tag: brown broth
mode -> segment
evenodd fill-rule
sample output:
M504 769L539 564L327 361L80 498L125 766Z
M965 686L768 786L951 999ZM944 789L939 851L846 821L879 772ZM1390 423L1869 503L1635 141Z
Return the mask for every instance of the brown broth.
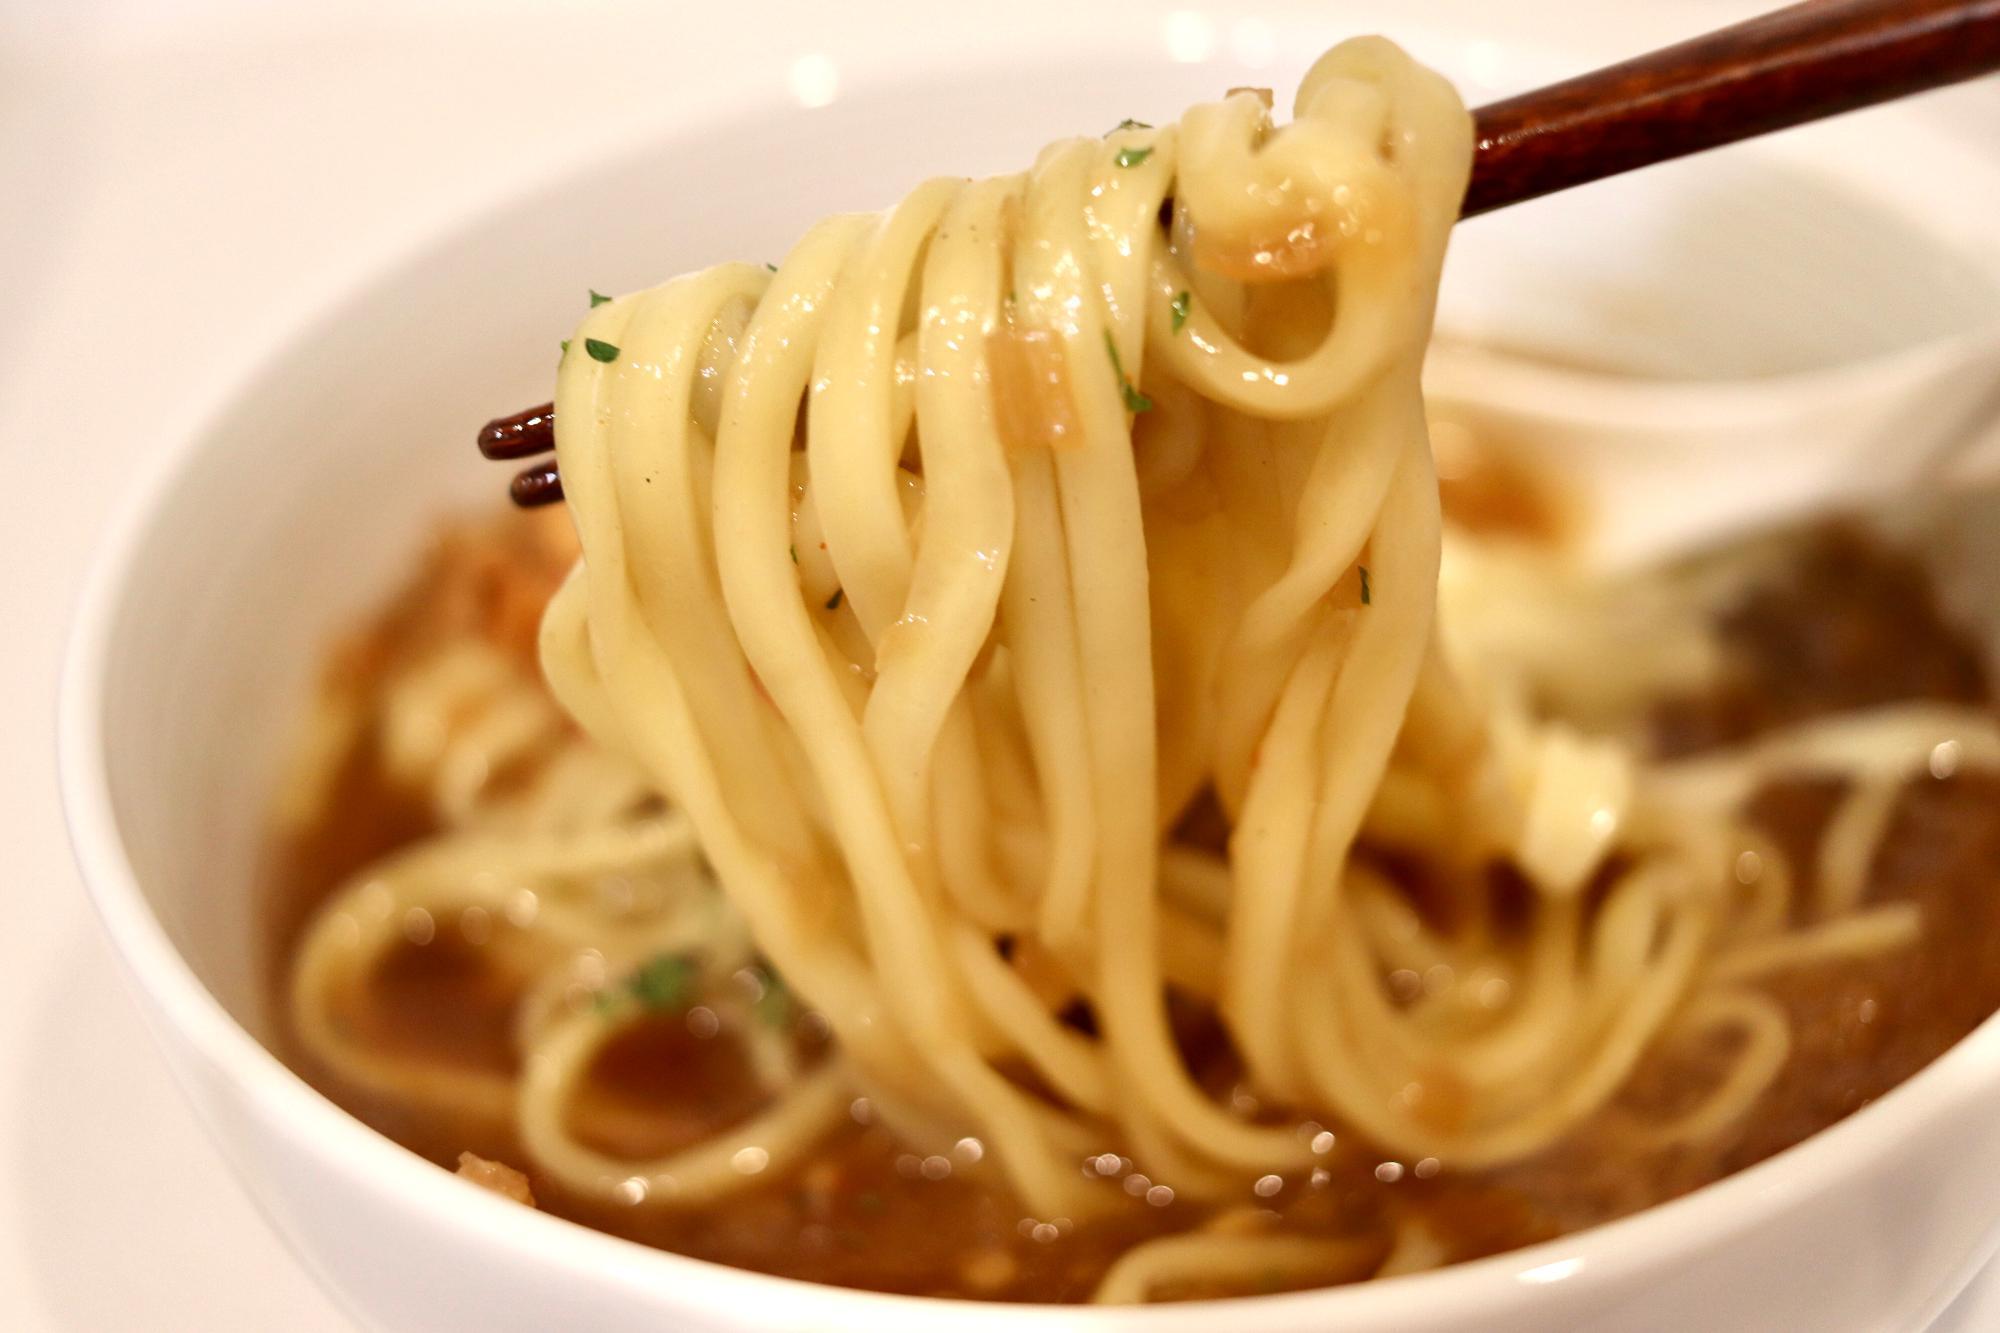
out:
M1794 1055L1754 1112L1714 1142L1635 1160L1600 1117L1545 1154L1503 1169L1476 1173L1405 1162L1395 1180L1358 1136L1343 1135L1319 1184L1291 1180L1269 1204L1293 1233L1389 1237L1391 1215L1419 1215L1457 1260L1493 1254L1592 1225L1685 1193L1778 1152L1868 1103L1933 1059L2000 1006L2000 777L1968 776L1910 786L1872 873L1869 899L1920 902L1926 926L1921 946L1864 963L1789 971L1764 984L1794 1022ZM449 1170L465 1149L524 1170L543 1209L643 1243L749 1269L881 1291L1043 1301L1085 1300L1108 1265L1138 1239L1197 1226L1207 1213L1181 1200L1158 1207L1133 1197L1111 1217L1040 1241L1022 1231L1023 1210L989 1174L926 1180L907 1151L879 1126L843 1122L801 1171L762 1183L721 1205L681 1212L615 1208L573 1196L535 1169L505 1124L468 1122L349 1087L288 1044L282 1052L318 1088L366 1122ZM1832 710L1913 697L1985 702L1990 697L1975 652L1942 619L1916 566L1841 532L1805 540L1780 571L1718 614L1731 670L1711 691L1659 705L1654 730L1662 752L1686 753ZM335 662L331 687L355 691L366 707L386 666L439 633L481 633L534 670L526 617L552 587L566 549L539 518L515 517L447 540L411 591ZM755 1111L760 1098L726 1042L703 1041L670 1015L618 1040L600 1063L583 1120L603 1147L640 1155L686 1143ZM515 1061L506 1033L508 979L442 919L434 942L393 956L362 1007L379 1040L506 1073ZM265 924L273 988L312 910L351 871L430 827L422 808L384 783L364 742L344 765L329 821L277 850ZM1812 846L1830 811L1834 788L1795 782L1759 794L1753 815L1809 878ZM1667 1111L1699 1085L1715 1052L1653 1052L1619 1100L1627 1108ZM1183 1044L1204 1082L1226 1087L1231 1061L1210 1017L1183 1011ZM1191 1287L1170 1296L1230 1294Z
M1463 420L1448 409L1434 409L1429 421L1441 506L1454 526L1484 536L1515 538L1558 549L1574 540L1584 528L1582 504L1557 475L1534 462L1533 456L1490 422Z

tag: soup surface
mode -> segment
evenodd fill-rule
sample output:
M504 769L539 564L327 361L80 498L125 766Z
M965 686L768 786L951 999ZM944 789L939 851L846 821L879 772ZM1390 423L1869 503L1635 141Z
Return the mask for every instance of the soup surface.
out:
M1922 907L1922 941L1863 960L1785 968L1753 983L1787 1012L1792 1052L1751 1113L1699 1144L1645 1151L1630 1136L1633 1111L1668 1117L1714 1084L1737 1036L1651 1049L1614 1103L1552 1149L1504 1168L1469 1172L1437 1159L1393 1160L1344 1131L1310 1177L1244 1186L1257 1211L1230 1224L1389 1249L1396 1219L1419 1219L1448 1262L1493 1254L1609 1220L1692 1190L1772 1155L1860 1108L1918 1070L2000 1006L2000 778L1948 771L1904 785L1868 875L1866 902L1909 901ZM578 1198L535 1169L505 1116L473 1115L360 1087L317 1064L295 1039L284 1054L310 1081L365 1122L449 1170L465 1152L523 1169L538 1207L609 1232L699 1258L796 1278L894 1292L1022 1301L1086 1300L1110 1264L1139 1239L1200 1227L1213 1213L1149 1182L1115 1153L1078 1161L1079 1172L1122 1178L1129 1205L1090 1225L1027 1217L967 1139L953 1155L916 1156L859 1101L801 1169L767 1179L713 1207L649 1210ZM432 803L399 779L385 747L386 680L442 645L474 641L491 647L521 679L536 680L535 631L540 610L574 555L562 516L518 513L445 529L409 588L332 656L316 743L333 756L331 786L308 800L272 849L265 929L271 984L282 997L289 961L313 911L357 869L436 827ZM1710 614L1722 666L1697 689L1669 691L1631 721L1661 757L1694 754L1824 714L1905 699L1988 703L1988 683L1970 640L1945 622L1916 563L1844 528L1801 534L1715 603ZM572 1112L578 1135L602 1152L636 1159L692 1143L757 1111L764 1094L706 998L659 979L623 998L648 1014L605 1048ZM459 1071L517 1074L513 1028L521 981L505 964L512 924L472 911L413 932L339 1008L345 1032L378 1051ZM1750 814L1811 887L1816 848L1840 794L1839 783L1786 781L1757 793ZM1187 1062L1212 1093L1254 1120L1271 1114L1236 1086L1237 1063L1212 1013L1178 996L1175 1027ZM756 1021L774 1025L808 1065L823 1052L825 1025L778 989L754 982ZM1507 525L1510 509L1466 483L1461 521ZM1318 1285L1335 1277L1272 1271L1247 1291ZM1241 1294L1192 1285L1154 1292L1163 1298ZM1454 978L1411 975L1412 987L1451 987ZM1535 506L1514 507L1530 529L1545 525ZM1202 809L1182 829L1199 838ZM517 775L480 775L502 789Z

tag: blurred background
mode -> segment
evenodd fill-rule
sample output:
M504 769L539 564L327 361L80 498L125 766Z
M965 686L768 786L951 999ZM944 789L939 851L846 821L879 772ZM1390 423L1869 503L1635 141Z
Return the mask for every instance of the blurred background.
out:
M50 709L63 629L95 535L163 427L219 394L264 341L384 257L571 161L633 142L693 105L723 109L749 86L784 86L808 106L850 71L866 74L880 33L925 28L930 49L979 46L978 6L874 0L709 5L563 0L284 4L229 0L0 0L0 477L8 488L0 538L5 630L0 642L0 809L12 847L0 885L11 906L0 941L0 1324L19 1331L160 1328L335 1330L351 1327L255 1216L171 1087L83 899L68 858L52 774ZM1409 0L1346 9L1377 13L1393 36L1396 13L1482 14L1482 26L1587 35L1608 54L1634 53L1769 7L1726 0L1522 0L1503 8L1454 0ZM1310 12L1306 4L1153 4L1108 0L1009 0L1010 24L1060 23L1071 6L1116 13L1134 41L1256 43L1258 11ZM2000 91L1987 85L1942 95L1936 113L1970 141L2000 152ZM1954 1327L2000 1327L2000 1304L1975 1292Z

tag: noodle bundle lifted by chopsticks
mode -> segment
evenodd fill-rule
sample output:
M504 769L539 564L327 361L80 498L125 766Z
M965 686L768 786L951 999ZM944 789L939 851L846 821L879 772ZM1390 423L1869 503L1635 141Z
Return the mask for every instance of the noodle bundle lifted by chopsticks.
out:
M1153 1177L1192 1191L1309 1163L1292 1127L1247 1125L1192 1084L1171 1041L1163 988L1170 966L1211 984L1258 1082L1279 1096L1351 1101L1358 1073L1304 1016L1302 977L1338 970L1342 864L1387 760L1429 644L1440 521L1417 384L1432 295L1470 160L1470 122L1451 87L1379 41L1354 41L1319 61L1282 131L1253 92L1192 110L1180 125L1055 144L1023 176L927 182L886 215L835 217L809 232L775 273L729 264L596 308L579 330L558 380L559 458L585 555L545 622L544 662L559 696L602 745L635 758L691 821L725 888L780 973L828 1019L855 1082L917 1134L981 1136L1027 1205L1045 1216L1083 1216L1116 1196L1079 1179L1075 1154L1124 1141ZM1208 783L1237 818L1223 916L1211 919L1163 885L1162 837ZM1057 1106L1001 1072L1022 1060L1062 1098ZM1095 1040L1055 1018L1078 996L1095 1012ZM586 340L618 349L609 363L578 353ZM1225 872L1188 853L1188 878Z
M558 449L585 556L548 616L544 661L560 698L607 748L634 757L689 816L725 888L784 977L828 1018L857 1083L919 1127L983 1136L1027 1203L1052 1218L1093 1209L1072 1160L1114 1128L1155 1177L1188 1190L1305 1164L1292 1128L1249 1126L1194 1087L1173 1048L1162 988L1171 968L1213 988L1259 1087L1392 1129L1367 1065L1399 1025L1340 1013L1352 903L1342 868L1405 717L1428 646L1438 551L1438 503L1417 383L1433 292L1470 160L1470 122L1450 86L1376 39L1322 57L1281 131L1252 91L1192 110L1180 125L1055 144L1022 177L927 182L886 215L833 218L811 231L775 274L732 263L594 309L574 339L619 348L609 363L571 351L558 387ZM1207 784L1235 819L1222 914L1208 918L1162 885L1162 838ZM1069 1103L1058 1110L999 1071L1008 1056L1024 1061ZM1078 996L1093 1005L1098 1040L1067 1030L1053 1015ZM1044 992L995 949L1038 958ZM1225 873L1188 852L1188 878Z

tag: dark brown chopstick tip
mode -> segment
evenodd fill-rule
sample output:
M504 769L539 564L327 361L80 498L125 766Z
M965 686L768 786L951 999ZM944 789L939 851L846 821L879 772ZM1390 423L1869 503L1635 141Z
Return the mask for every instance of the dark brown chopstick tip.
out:
M490 459L507 460L530 457L555 448L553 404L545 403L505 417L497 418L487 423L478 435L478 446L482 455Z
M522 470L510 481L509 494L515 505L525 508L539 507L560 502L564 499L563 487L556 463L550 462Z

